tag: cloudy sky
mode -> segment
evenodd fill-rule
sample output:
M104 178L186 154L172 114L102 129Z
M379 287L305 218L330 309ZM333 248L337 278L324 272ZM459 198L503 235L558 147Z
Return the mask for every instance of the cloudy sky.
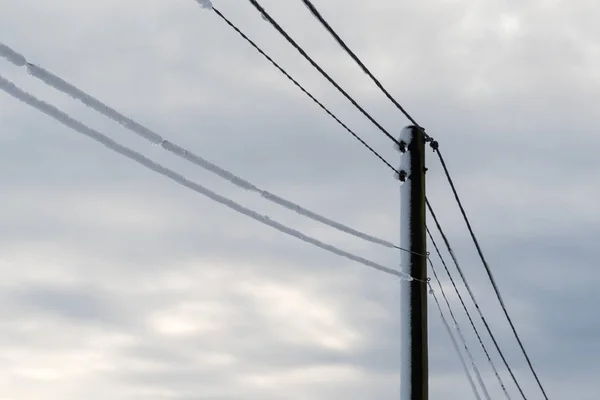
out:
M316 248L225 208L106 149L0 91L0 400L142 399L397 399L399 394L399 284L394 278ZM600 232L597 106L600 101L600 5L590 0L448 0L402 1L313 0L316 6L396 97L441 144L446 159L518 329L550 398L596 399L600 369L600 323L596 318L599 251L594 243ZM66 1L0 0L0 40L36 63L168 138L259 186L334 219L396 243L399 239L399 191L391 173L210 11L201 9L193 0ZM0 75L99 131L229 198L319 239L391 267L400 265L397 252L348 236L276 206L174 156L28 75L25 70L0 59ZM317 61L392 133L409 124L313 19L300 0L262 0L262 4ZM214 4L387 159L396 164L400 158L389 140L363 117L266 23L247 1L215 0ZM429 153L428 192L487 317L529 399L542 398L503 317L434 155ZM431 399L474 398L437 313L430 309ZM503 394L453 294L449 294L493 399ZM513 398L520 398L496 352L490 351Z

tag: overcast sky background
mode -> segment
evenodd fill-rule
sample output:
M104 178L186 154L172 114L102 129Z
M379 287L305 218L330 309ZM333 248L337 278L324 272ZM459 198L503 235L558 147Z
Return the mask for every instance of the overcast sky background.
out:
M399 395L399 285L392 277L320 250L235 213L109 151L1 92L0 104L0 400L139 399L392 399ZM600 95L600 4L591 0L462 1L458 0L393 1L313 0L316 6L394 95L440 144L516 325L551 399L597 400L600 371L600 322L596 319L600 223L597 112ZM398 181L378 161L210 11L203 10L192 0L66 1L0 0L0 40L36 63L165 136L262 187L327 216L394 242L399 238ZM395 268L400 254L347 236L275 206L173 156L29 76L24 70L0 59L0 74L104 133L230 198L315 237ZM262 0L264 6L310 54L390 131L398 133L408 122L325 33L299 0ZM393 164L400 159L389 140L363 117L266 23L247 1L218 0L213 3ZM434 155L429 152L428 192L492 327L530 399L542 399L502 315ZM474 398L434 308L430 309L431 399ZM463 325L494 399L503 395L471 331ZM519 397L496 353L491 352L514 399Z

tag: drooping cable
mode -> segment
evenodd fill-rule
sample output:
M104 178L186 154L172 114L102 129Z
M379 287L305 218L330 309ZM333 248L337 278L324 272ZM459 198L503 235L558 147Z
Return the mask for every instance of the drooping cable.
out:
M449 336L455 350L460 360L464 370L465 374L474 394L474 395L477 400L482 400L478 392L464 357L457 342L455 337L445 316L439 301L430 283L428 282L429 292L433 297L440 315L443 324ZM486 398L489 400L489 397Z
M440 162L442 165L445 175L450 185L456 201L460 209L460 211L465 222L473 242L494 290L496 296L500 304L504 314L509 323L513 334L517 341L521 351L535 379L537 384L546 400L548 400L548 397L527 352L515 327L511 317L504 302L490 268L485 258L481 247L468 218L457 191L444 159L439 149L435 145L434 150L437 154Z
M462 295L459 290L442 254L432 234L428 227L426 227L428 236L449 279L466 315L484 353L507 399L507 400L511 400L511 397L496 367L480 334L478 329L475 324L471 315L471 313L467 307ZM441 288L441 282L432 264L431 266L435 277ZM452 319L457 323L451 310ZM445 291L441 290L446 299ZM448 302L448 306L450 309L450 305Z
M163 149L196 165L222 178L243 189L256 192L265 199L313 220L364 240L390 248L398 249L410 252L388 241L360 231L318 214L282 197L259 188L250 182L216 165L194 153L188 149L166 140L159 134L124 115L106 104L84 92L70 83L43 68L27 62L26 57L4 44L0 42L0 55L15 65L25 67L30 74L47 85L79 101L88 107L122 125L129 130L142 137L154 144L160 145Z
M311 237L260 214L214 192L153 161L137 152L116 142L107 136L74 119L57 108L24 91L11 82L0 75L0 89L15 98L35 109L51 117L57 121L77 132L103 145L107 148L136 162L141 165L182 185L202 195L235 211L273 228L285 234L337 255L405 280L413 280L410 276L400 271L382 265L340 249Z
M503 362L520 393L524 400L528 400L527 399L518 381L496 339L475 297L455 255L450 244L428 199L426 199L426 205L444 242L448 251L468 293L475 306L476 309L491 339Z
M454 325L455 329L468 357L480 386L486 399L491 400L487 387L481 375L478 367L468 345L465 337L452 308L438 275L435 267L430 257L428 257L428 260L430 267L446 305Z

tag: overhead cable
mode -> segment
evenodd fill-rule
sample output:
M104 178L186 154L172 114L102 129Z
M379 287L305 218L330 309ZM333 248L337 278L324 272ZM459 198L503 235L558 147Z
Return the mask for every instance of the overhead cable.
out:
M478 392L464 357L456 340L448 322L443 312L439 301L430 283L428 283L429 291L432 296L433 297L440 315L443 324L446 330L456 352L459 357L462 366L468 381L470 385L476 399L481 400L481 398Z
M504 302L490 268L485 258L481 247L468 218L465 210L460 199L452 178L448 170L447 165L438 147L435 150L441 163L446 177L450 185L456 201L460 209L460 211L465 222L473 242L494 290L496 296L500 304L504 314L510 325L512 332L518 343L520 349L535 379L537 384L546 400L548 400L548 397L544 388L538 376L527 352L515 327L511 317Z
M382 265L320 241L258 213L216 193L151 160L139 153L114 141L107 136L81 123L55 107L43 101L24 91L0 75L0 89L15 98L51 117L64 125L97 142L109 149L128 158L165 177L237 212L273 228L280 232L298 239L332 253L380 271L409 281L413 280L409 275L402 272Z
M435 240L428 227L426 227L427 234L440 260L456 294L469 321L471 326L488 361L507 399L508 400L512 400L505 385L497 369L479 332L479 331L474 322L470 312L466 305L462 295L457 286L455 281ZM434 275L441 289L441 282L432 264L431 266ZM451 311L452 318L456 321L453 312ZM445 291L441 290L446 300ZM450 309L450 305L448 302L448 306Z
M444 232L434 211L428 199L426 199L426 205L445 244L447 249L471 299L472 300L479 315L492 341L511 377L524 400L528 400L527 399L518 381L496 339L472 291L456 257L447 237Z
M0 43L0 55L16 65L25 66L30 74L47 85L81 102L90 108L115 121L136 134L172 153L222 178L243 189L252 191L259 194L265 199L313 220L364 240L387 247L408 251L388 241L360 231L311 211L291 201L256 186L250 182L216 165L194 153L188 149L166 140L159 134L144 126L97 99L84 92L70 83L39 66L29 63L24 56L4 44Z
M468 357L484 395L487 400L491 400L487 387L482 377L478 367L467 343L466 339L450 304L431 258L428 257L428 261L432 272L437 283L440 291L445 302L453 322L455 329Z

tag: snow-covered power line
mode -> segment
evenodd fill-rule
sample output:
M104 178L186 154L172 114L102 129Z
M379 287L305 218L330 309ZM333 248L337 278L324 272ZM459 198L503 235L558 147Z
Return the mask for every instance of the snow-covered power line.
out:
M466 305L462 295L457 286L455 281L435 240L428 227L426 229L429 239L435 250L455 292L468 319L472 328L487 359L489 364L497 379L501 388L504 393L507 400L511 400L511 398L506 387L484 342L478 329L475 324L470 312ZM430 257L431 268L435 278L440 286L440 289L445 299L451 315L458 328L458 323L455 317L449 302L441 285L441 283Z
M109 149L130 159L161 175L166 177L212 200L281 232L332 253L372 268L398 277L404 280L413 280L406 274L327 244L282 224L243 206L210 190L155 162L135 151L119 144L105 135L74 119L64 112L24 91L11 82L0 75L0 89L17 99L53 118L64 125L100 143Z
M461 328L451 306L451 305L445 292L431 258L428 258L428 260L430 267L449 312L451 318L459 339L471 364L476 377L479 384L482 389L483 394L486 400L491 400L487 386L484 382L478 367Z
M433 209L429 200L427 198L426 203L427 207L442 238L457 270L481 320L503 362L516 386L521 396L524 400L528 399L508 362L494 334L491 329L477 300L466 278L455 254L446 235L445 234Z
M20 67L26 65L26 59L25 57L4 44L0 43L0 56L6 59L13 64Z
M197 3L203 8L208 9L212 9L213 7L211 0L196 0Z
M443 168L447 180L451 188L456 202L459 207L461 214L466 225L479 257L482 263L490 281L495 294L499 302L505 316L510 326L512 332L525 359L530 371L531 371L537 384L540 389L545 400L549 400L546 392L521 339L518 333L508 310L504 302L490 267L485 258L483 251L475 234L457 191L456 187L447 167L446 163L437 145L433 147Z
M28 62L24 56L0 42L0 55L15 65L26 66L28 73L50 86L81 102L90 108L109 118L154 144L160 145L165 150L217 175L222 178L243 189L252 191L257 193L265 199L313 220L364 240L390 248L400 248L388 241L360 231L311 211L291 201L256 186L250 182L214 164L183 147L164 139L162 136L119 112L59 77L41 67Z

